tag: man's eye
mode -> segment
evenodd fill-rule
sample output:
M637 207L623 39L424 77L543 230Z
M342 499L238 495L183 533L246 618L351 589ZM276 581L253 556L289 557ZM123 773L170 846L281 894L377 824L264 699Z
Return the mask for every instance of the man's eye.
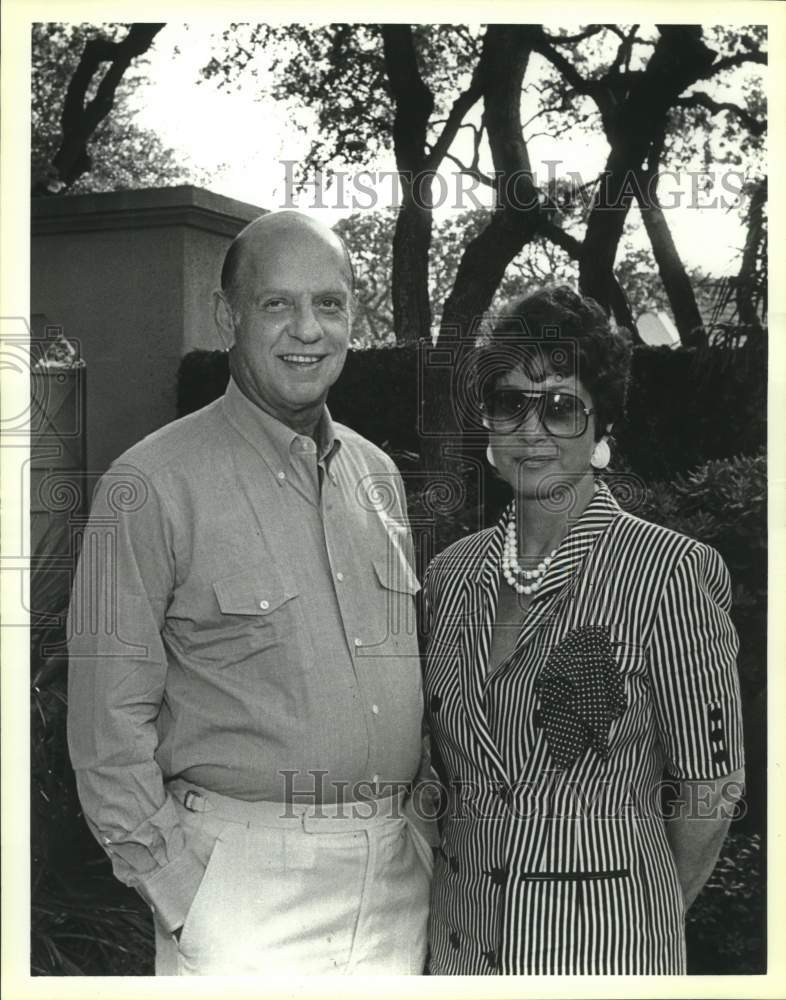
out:
M337 297L331 296L326 296L319 300L320 308L324 311L330 313L340 311L343 307L343 301Z
M287 308L288 302L286 299L278 297L270 297L263 300L262 306L267 311L277 312Z

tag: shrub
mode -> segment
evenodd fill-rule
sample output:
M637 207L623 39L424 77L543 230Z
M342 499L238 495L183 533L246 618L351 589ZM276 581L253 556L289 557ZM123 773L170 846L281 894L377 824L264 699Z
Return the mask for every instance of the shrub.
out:
M724 974L745 975L766 973L766 961L763 945L765 926L761 870L761 838L757 835L732 834L728 837L712 876L688 913L686 920L686 930L689 974Z

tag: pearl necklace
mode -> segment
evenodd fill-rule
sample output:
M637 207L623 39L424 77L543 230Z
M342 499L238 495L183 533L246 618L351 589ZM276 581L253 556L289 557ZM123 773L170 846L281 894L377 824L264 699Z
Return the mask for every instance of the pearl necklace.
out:
M516 506L513 502L510 515L506 528L506 534L502 557L502 572L507 583L516 590L519 595L527 595L534 594L540 588L547 571L557 552L556 548L548 555L532 570L523 569L519 563L516 521ZM531 582L525 584L519 581L520 576Z

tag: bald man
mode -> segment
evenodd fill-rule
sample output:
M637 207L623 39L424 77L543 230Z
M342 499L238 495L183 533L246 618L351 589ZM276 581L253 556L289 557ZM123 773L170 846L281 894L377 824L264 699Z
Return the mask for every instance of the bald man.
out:
M85 817L112 860L116 877L139 890L155 914L157 974L421 973L432 857L409 798L421 757L422 692L414 620L415 577L401 480L390 458L356 433L332 420L324 404L346 360L353 305L352 268L343 243L334 233L299 213L281 212L257 219L238 236L228 251L214 305L217 328L229 353L230 381L225 396L200 411L165 427L131 448L112 466L96 490L70 610L69 745Z

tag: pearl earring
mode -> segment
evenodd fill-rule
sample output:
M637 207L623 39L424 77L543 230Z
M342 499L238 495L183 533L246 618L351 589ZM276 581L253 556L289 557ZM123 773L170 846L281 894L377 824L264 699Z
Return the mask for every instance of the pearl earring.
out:
M605 469L608 465L611 457L611 453L607 437L603 436L596 444L590 458L590 462L592 467L597 470Z

